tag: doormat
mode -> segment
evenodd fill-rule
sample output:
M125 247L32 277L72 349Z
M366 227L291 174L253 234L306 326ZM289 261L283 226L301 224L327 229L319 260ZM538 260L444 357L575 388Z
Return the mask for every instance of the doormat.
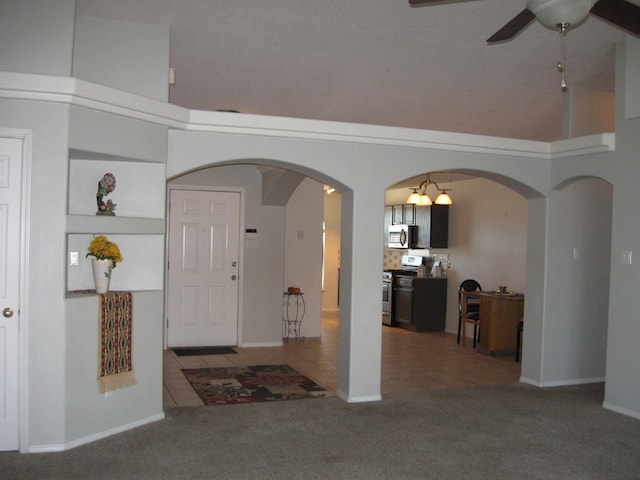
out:
M261 365L244 367L225 367L182 369L183 373L205 405L233 404L318 398L335 396L333 393L287 365Z
M230 347L183 347L179 348L174 348L172 349L177 356L185 356L208 355L216 355L237 354L237 351Z

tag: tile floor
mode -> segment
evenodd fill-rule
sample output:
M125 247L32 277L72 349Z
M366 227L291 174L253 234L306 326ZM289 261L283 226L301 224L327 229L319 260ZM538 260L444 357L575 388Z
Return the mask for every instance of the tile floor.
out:
M382 393L397 393L418 390L433 390L475 385L512 383L518 381L520 374L520 363L515 362L513 355L497 356L493 357L477 353L468 341L466 349L456 343L456 336L448 333L416 333L397 328L383 326L382 341ZM322 338L308 338L303 342L291 340L282 346L272 347L236 348L239 353L230 355L188 356L177 357L171 350L164 351L164 386L163 399L165 407L202 405L201 401L184 377L180 368L254 365L261 364L287 364L335 392L337 384L338 319L333 317L325 317L322 322Z

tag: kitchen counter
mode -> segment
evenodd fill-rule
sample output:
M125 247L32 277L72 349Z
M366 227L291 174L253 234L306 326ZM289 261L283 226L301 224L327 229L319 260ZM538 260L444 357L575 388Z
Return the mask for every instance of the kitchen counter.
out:
M399 327L415 331L444 331L446 320L447 286L447 278L440 278L408 276L398 275L396 282L394 305L395 305L395 318Z
M478 351L489 355L515 353L517 334L517 326L524 313L524 293L499 293L492 291L484 291L482 292L462 292L462 305L467 304L463 299L468 298L471 304L475 303L480 305L480 322Z

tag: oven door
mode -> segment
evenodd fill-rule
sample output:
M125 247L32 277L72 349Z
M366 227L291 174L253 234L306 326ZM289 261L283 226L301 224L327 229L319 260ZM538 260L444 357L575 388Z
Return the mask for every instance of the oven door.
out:
M393 309L393 302L392 297L393 293L392 286L392 279L390 278L383 277L382 288L382 322L383 324L391 326L393 323L392 313Z

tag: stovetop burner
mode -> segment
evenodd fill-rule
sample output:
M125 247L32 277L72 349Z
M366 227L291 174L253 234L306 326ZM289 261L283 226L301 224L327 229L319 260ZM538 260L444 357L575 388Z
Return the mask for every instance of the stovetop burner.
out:
M383 271L383 274L385 274L389 276L398 275L416 276L417 274L417 270L397 269L388 269Z

